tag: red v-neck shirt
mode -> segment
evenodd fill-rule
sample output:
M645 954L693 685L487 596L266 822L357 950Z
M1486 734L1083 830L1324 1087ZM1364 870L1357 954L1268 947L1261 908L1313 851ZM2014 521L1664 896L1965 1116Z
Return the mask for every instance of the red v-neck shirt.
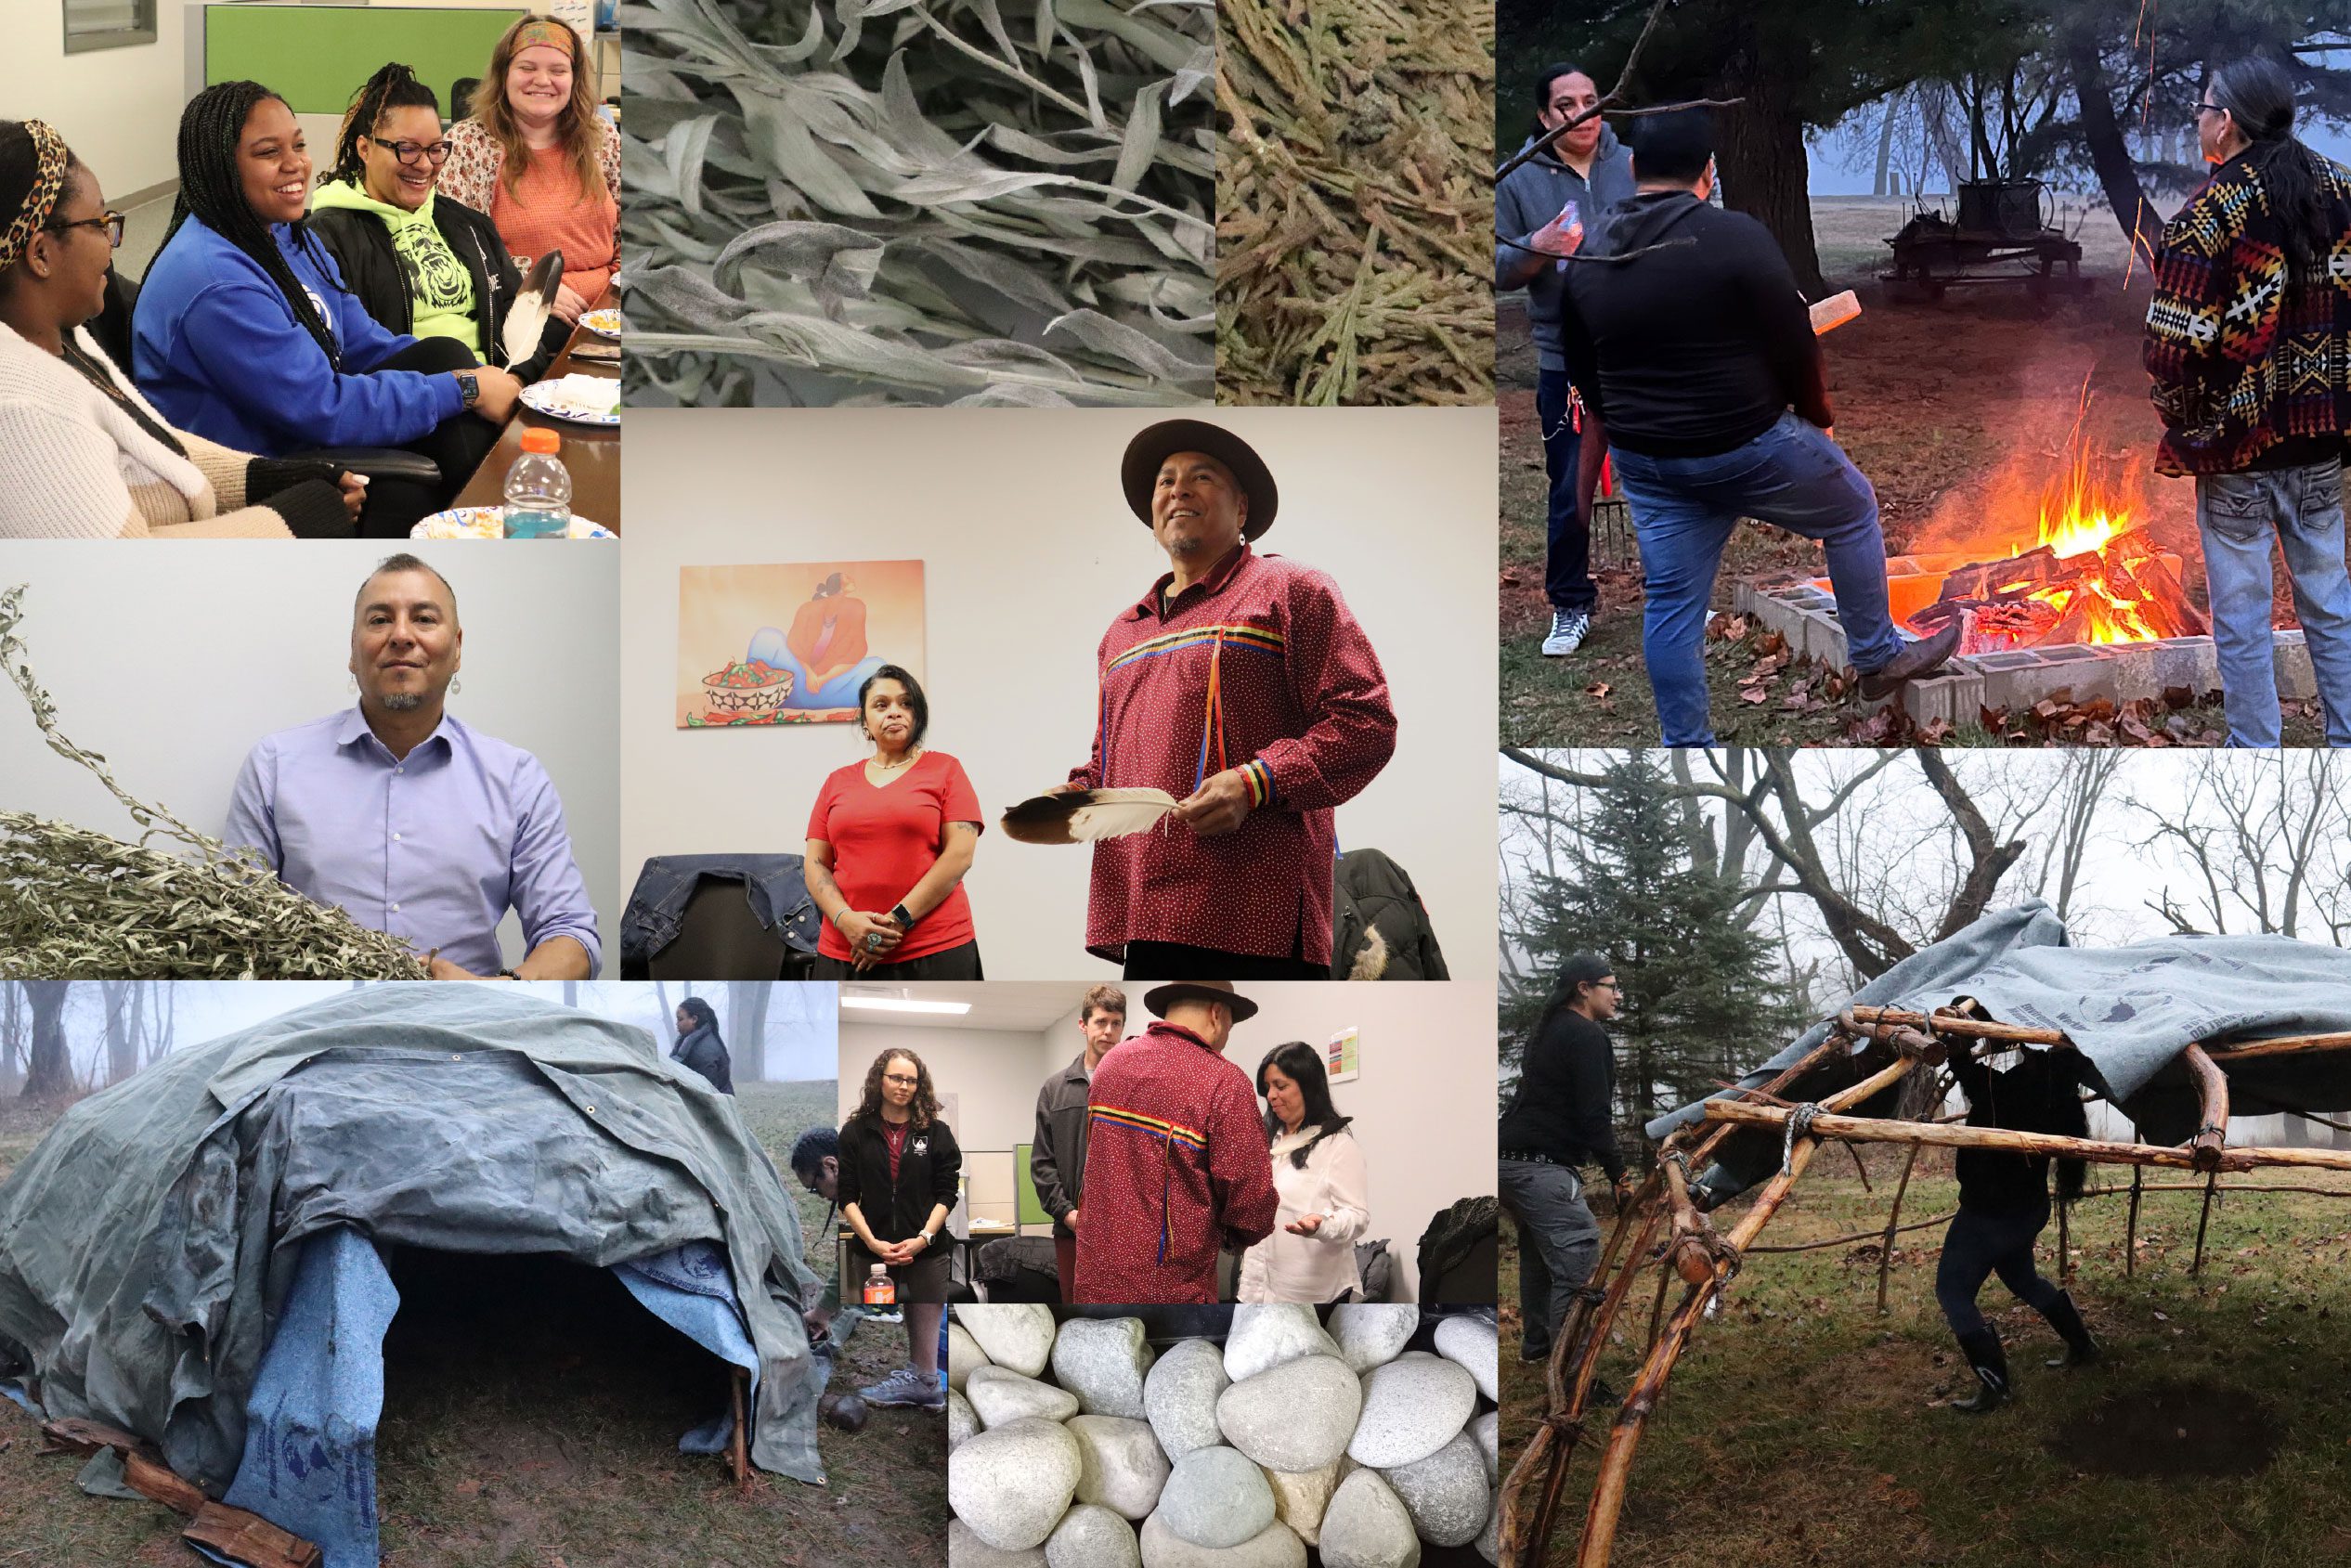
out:
M948 822L984 823L977 795L959 763L946 753L927 750L903 775L879 787L868 781L864 761L837 770L827 777L813 808L805 837L833 846L833 879L851 910L883 914L906 896L938 861ZM975 940L968 894L959 883L940 906L923 917L889 957L895 964L956 947ZM826 921L820 933L820 953L846 962L855 956L836 926Z

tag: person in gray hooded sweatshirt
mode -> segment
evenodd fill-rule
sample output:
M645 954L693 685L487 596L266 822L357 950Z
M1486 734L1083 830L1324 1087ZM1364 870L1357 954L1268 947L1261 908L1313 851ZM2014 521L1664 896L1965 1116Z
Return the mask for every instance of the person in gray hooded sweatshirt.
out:
M1600 117L1594 115L1513 172L1496 188L1496 283L1498 290L1525 287L1539 359L1537 399L1549 485L1545 589L1553 617L1540 652L1552 657L1573 654L1587 637L1597 604L1597 589L1589 573L1589 525L1605 444L1598 408L1596 366L1571 363L1562 343L1561 315L1565 289L1565 264L1550 259L1573 249L1572 229L1559 220L1571 201L1586 235L1597 235L1603 214L1635 193L1630 153ZM1579 68L1563 63L1546 67L1536 82L1539 109L1528 145L1598 102L1597 84ZM1571 423L1568 395L1571 384L1583 403L1585 417L1580 441Z

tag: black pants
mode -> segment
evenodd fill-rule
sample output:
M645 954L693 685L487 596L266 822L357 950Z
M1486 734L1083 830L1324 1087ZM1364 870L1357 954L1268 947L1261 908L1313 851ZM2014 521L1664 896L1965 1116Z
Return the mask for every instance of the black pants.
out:
M1327 980L1331 978L1329 966L1294 957L1278 958L1233 952L1188 944L1131 940L1124 945L1123 978L1131 979Z
M1548 486L1545 596L1554 610L1591 615L1598 608L1598 590L1589 571L1591 493L1599 461L1602 434L1587 403L1585 427L1579 434L1571 421L1569 397L1571 380L1566 371L1539 370L1536 406L1543 442Z
M415 522L448 508L498 443L501 428L468 411L449 417L426 434L396 447L433 460L442 472L437 486L381 478L370 484L359 524L361 537L383 538L407 537ZM383 362L377 369L438 374L474 368L480 362L457 340L427 336Z
M2058 1286L2038 1275L2033 1260L2034 1243L2050 1217L2046 1200L2036 1208L2008 1212L1989 1212L1962 1206L1947 1232L1937 1271L1935 1289L1938 1302L1954 1331L1962 1336L1981 1328L1986 1321L1975 1300L1987 1276L1994 1273L2018 1298L2046 1315L2061 1293Z
M811 978L818 980L841 980L863 979L902 981L983 980L980 951L975 940L898 963L877 965L860 973L851 963L818 954L812 961Z

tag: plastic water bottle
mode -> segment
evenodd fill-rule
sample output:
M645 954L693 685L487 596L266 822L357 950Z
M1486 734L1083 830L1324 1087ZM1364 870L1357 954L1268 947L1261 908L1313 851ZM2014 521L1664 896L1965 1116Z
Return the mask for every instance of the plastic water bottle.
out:
M895 1306L895 1288L885 1264L876 1263L871 1266L869 1276L863 1286L863 1304L869 1306L887 1307Z
M512 466L505 480L503 517L505 538L529 539L567 538L571 518L571 476L560 459L561 438L555 431L532 427L523 433L520 443L524 455Z

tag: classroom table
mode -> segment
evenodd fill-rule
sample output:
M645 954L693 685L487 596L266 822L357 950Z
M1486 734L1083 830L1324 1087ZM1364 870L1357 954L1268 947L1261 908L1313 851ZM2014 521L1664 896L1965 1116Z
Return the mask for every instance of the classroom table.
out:
M522 454L520 445L523 431L532 428L554 429L564 440L560 457L572 476L574 513L619 533L621 427L589 425L546 416L517 403L516 411L494 447L452 504L458 508L502 505L506 474ZM544 379L552 382L575 371L618 379L618 361L577 358L574 350L583 343L610 343L577 326ZM617 304L617 294L608 287L591 308L607 308Z

